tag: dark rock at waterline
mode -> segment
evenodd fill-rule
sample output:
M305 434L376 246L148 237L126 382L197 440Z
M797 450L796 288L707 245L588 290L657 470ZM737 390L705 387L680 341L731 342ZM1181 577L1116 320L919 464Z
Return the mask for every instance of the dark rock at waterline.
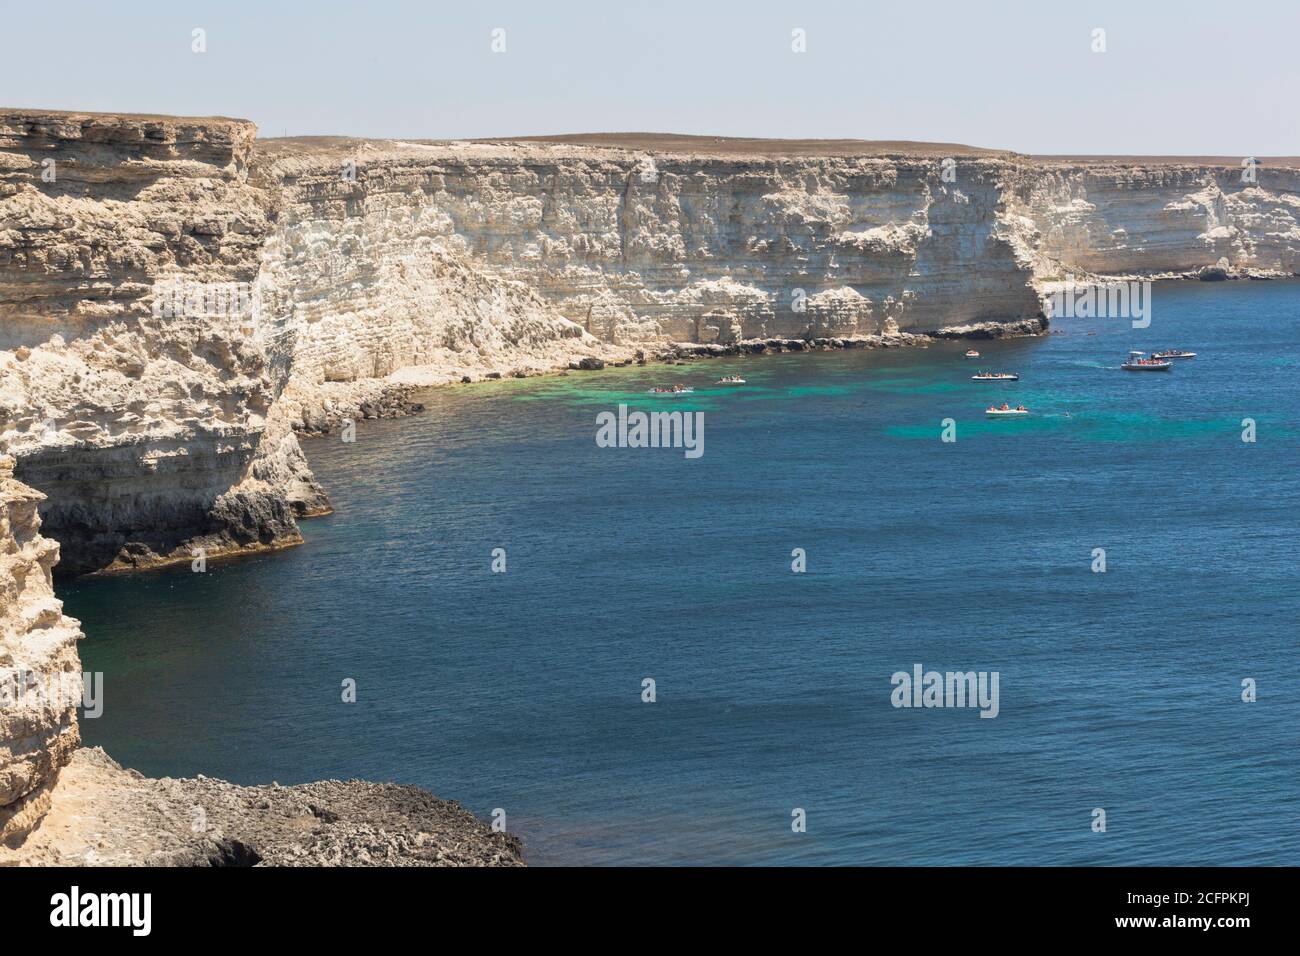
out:
M40 508L45 534L60 542L62 558L54 573L61 579L104 570L136 570L191 561L199 550L208 558L240 552L251 553L302 543L294 513L328 513L328 499L318 485L304 486L302 503L257 484L240 485L238 477L247 460L233 456L208 478L211 497L201 500L177 500L175 489L180 482L196 478L186 458L166 459L153 471L135 479L135 495L128 510L116 496L111 482L88 483L83 475L95 464L102 476L130 464L129 448L106 450L46 450L19 461L17 477L49 495ZM98 507L87 508L87 498Z
M576 368L580 370L602 370L605 366L605 362L599 358L593 357L584 357L576 363Z
M501 373L497 372L491 372L486 374L485 378L497 380L502 378Z
M993 340L1005 338L1038 335L1048 331L1050 321L1041 313L1037 316L1013 322L985 322L939 329L928 334L938 339L966 339Z

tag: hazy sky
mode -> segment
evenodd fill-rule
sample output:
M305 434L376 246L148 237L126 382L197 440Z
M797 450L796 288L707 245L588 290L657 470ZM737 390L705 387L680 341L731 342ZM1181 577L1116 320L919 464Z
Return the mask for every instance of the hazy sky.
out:
M909 139L954 142L1040 153L1300 155L1300 0L1152 0L827 2L766 0L454 2L201 2L0 0L0 105L253 118L265 136L315 134L438 138L600 131L645 131L797 138ZM193 29L206 30L207 53L191 52ZM505 53L491 52L493 28L505 30ZM806 53L790 49L795 28L806 31ZM1091 52L1095 28L1105 29L1105 53Z

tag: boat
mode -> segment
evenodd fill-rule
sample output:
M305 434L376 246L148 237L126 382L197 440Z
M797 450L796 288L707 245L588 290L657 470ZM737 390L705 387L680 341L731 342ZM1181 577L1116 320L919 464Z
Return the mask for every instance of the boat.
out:
M718 380L716 384L721 385L745 385L747 381L739 376L724 376Z
M1019 381L1019 375L1012 373L1001 373L981 372L971 377L972 381L990 382L1005 381Z
M648 391L649 394L688 394L694 392L694 388L690 387L676 386L668 388L653 388Z
M1030 412L1022 405L1012 409L1006 402L1001 407L995 406L990 406L986 411L986 415L996 417L1026 416Z
M980 353L973 349L966 351L965 356L967 358L976 358L980 357Z
M1147 358L1145 352L1133 350L1129 354L1129 359L1121 365L1122 369L1132 371L1167 371L1172 368L1172 361L1167 359Z
M1153 353L1152 358L1159 360L1192 359L1196 357L1196 353L1177 349L1170 349L1159 352Z

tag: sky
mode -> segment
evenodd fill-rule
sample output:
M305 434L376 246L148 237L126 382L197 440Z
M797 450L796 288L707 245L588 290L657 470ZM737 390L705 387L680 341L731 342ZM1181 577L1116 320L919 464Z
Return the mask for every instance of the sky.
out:
M238 0L206 2L0 0L0 106L240 117L257 121L262 136L317 134L438 139L561 133L642 131L781 138L910 139L1063 154L1300 155L1300 0L1126 0L913 0L838 2L811 0L724 0L471 2ZM206 52L194 52L194 30L204 30ZM803 31L805 51L795 52L795 30Z

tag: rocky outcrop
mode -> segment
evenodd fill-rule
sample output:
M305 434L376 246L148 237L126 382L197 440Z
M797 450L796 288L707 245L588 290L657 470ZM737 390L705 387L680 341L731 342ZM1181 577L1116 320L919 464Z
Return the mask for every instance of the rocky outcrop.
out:
M76 643L82 636L77 621L62 615L62 603L53 596L52 569L58 558L59 544L41 535L37 506L44 496L13 478L14 460L0 455L0 845L26 835L48 808L54 783L79 743L75 706L81 701L81 675Z
M726 342L756 338L872 335L886 330L921 331L986 320L1022 320L1041 312L1029 268L1001 217L1005 162L971 158L951 184L937 159L860 157L731 158L644 154L611 148L501 144L357 144L336 145L306 156L274 143L259 149L285 199L278 228L291 263L315 244L314 274L293 279L312 328L302 341L297 359L305 371L316 365L327 379L388 374L396 366L425 364L436 347L462 353L508 340L528 345L553 336L556 313L598 340L625 346L659 341ZM408 321L418 294L453 305L433 320ZM464 263L450 283L434 284L437 274Z
M62 774L41 827L15 848L0 847L0 865L96 866L523 866L522 848L518 837L496 831L454 802L444 801L417 787L354 781L325 781L293 786L271 785L243 787L212 778L152 779L121 767L98 748L79 749Z
M1038 279L1063 278L1066 274L1228 277L1232 275L1291 275L1300 273L1300 169L1294 165L1264 164L1248 167L1160 160L1147 162L1047 162L1031 165L1009 197L1008 215L1033 257Z
M11 112L0 112L0 444L19 459L19 475L49 495L42 507L48 531L65 546L65 570L82 571L189 560L195 548L213 553L262 549L300 540L283 483L311 480L292 433L267 427L271 407L287 376L293 344L282 302L258 282L260 256L270 229L270 197L249 182L248 159L256 128L245 121Z
M489 370L522 368L537 371L565 366L572 356L601 351L599 342L561 314L527 284L483 268L438 231L438 208L421 192L427 170L411 167L399 153L361 165L333 157L261 157L263 175L276 184L276 230L262 251L261 280L283 290L293 317L294 348L289 380L276 409L301 430L324 431L343 419L380 417L405 407L401 387L455 380L468 373L480 377Z

